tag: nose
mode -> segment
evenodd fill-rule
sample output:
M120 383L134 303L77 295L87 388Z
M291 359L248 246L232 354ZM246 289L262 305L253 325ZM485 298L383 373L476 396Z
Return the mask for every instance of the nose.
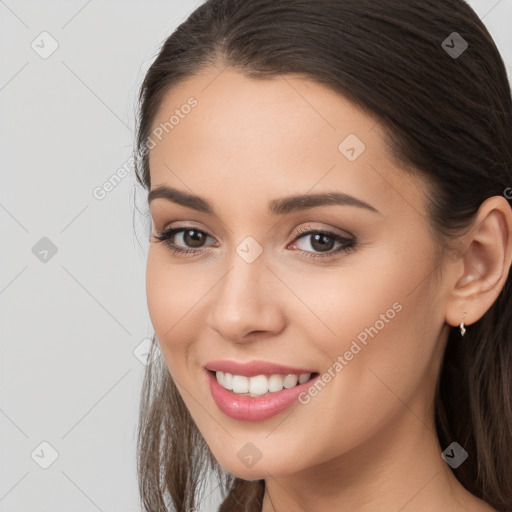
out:
M218 284L212 290L206 322L208 326L220 334L223 338L236 343L245 343L257 333L258 337L275 336L283 330L286 324L284 305L286 298L282 296L285 288L280 280L267 265L263 254L250 264L235 253L230 260L230 267Z

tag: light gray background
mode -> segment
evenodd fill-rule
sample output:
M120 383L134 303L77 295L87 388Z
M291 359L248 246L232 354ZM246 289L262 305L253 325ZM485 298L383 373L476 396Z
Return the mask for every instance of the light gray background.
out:
M0 512L140 511L136 478L135 447L139 396L144 368L144 340L153 334L145 297L145 265L149 224L144 192L137 192L133 170L128 164L128 176L100 201L92 193L130 159L134 135L136 95L141 82L161 43L202 1L103 0L47 2L0 0L0 133L1 175L0 198L0 243L4 248L0 268ZM474 0L470 3L490 30L512 76L512 0ZM45 30L58 42L58 49L45 60L30 46L35 39L40 51L50 49L50 40L37 37ZM56 246L57 254L35 257L33 246L44 252L43 236ZM59 455L46 470L39 465L51 462L52 450L41 442L48 442Z

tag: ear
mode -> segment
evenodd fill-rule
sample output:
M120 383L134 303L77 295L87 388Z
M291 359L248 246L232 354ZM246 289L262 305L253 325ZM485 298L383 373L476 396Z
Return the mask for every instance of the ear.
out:
M512 261L512 208L503 196L493 196L484 201L477 212L476 218L469 230L463 237L463 253L457 260L450 264L450 271L452 278L449 284L449 295L446 307L446 322L453 326L460 326L465 311L464 324L469 325L479 320L493 304L503 288L508 276Z

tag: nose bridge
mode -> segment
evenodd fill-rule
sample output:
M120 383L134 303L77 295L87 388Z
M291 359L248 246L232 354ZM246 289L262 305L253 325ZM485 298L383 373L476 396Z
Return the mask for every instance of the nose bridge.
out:
M283 316L279 306L280 302L275 300L275 287L271 285L271 281L275 278L268 266L261 247L254 240L244 239L233 251L227 261L228 270L216 287L212 297L208 319L209 326L216 330L225 338L237 339L252 331L275 331L281 328ZM272 291L273 300L268 300Z

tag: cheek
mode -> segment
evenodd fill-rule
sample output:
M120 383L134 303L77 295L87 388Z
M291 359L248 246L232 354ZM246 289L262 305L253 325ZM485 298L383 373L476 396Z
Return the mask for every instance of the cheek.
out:
M420 267L412 260L408 262L382 256L380 266L365 266L365 271L342 272L339 279L317 279L315 284L304 281L304 291L308 289L307 304L322 319L321 323L310 315L295 316L296 320L302 318L298 328L311 345L307 348L311 354L321 354L326 386L313 396L305 407L312 414L327 411L318 427L318 442L314 442L311 453L320 460L328 460L334 451L342 453L363 442L374 434L393 417L407 410L406 403L420 417L426 417L424 395L432 386L437 330L428 328L435 320L435 306L426 277L429 271L428 266ZM321 440L330 439L330 443Z
M172 295L167 292L171 286L175 288L177 283L171 281L171 274L164 271L165 265L159 254L159 249L150 246L147 259L146 274L146 295L149 314L154 328L159 339L164 327L166 315L166 311L173 311ZM170 323L167 328L171 327Z
M172 373L179 372L201 328L201 322L205 316L204 305L206 301L205 295L215 282L209 278L208 273L194 270L192 265L183 265L172 263L164 248L151 246L149 250L146 271L146 291L148 311L158 340L164 356Z
M301 321L302 330L309 333L306 337L321 350L326 371L330 366L337 377L335 385L341 394L347 393L363 401L368 399L368 391L375 387L383 387L379 377L393 389L397 391L402 390L406 393L421 381L431 364L438 334L437 330L428 328L436 319L436 301L427 277L431 269L427 261L422 264L407 255L398 257L396 252L380 251L378 261L359 262L351 268L346 268L336 276L327 274L320 280L317 275L314 282L304 278L298 295L306 297L309 308L317 314L317 319L309 315ZM333 366L337 360L342 366ZM440 326L443 320L439 317ZM296 314L297 319L302 317Z
M146 272L146 292L149 312L155 328L162 330L165 326L166 331L171 328L186 311L190 311L198 300L198 295L204 287L196 275L192 275L186 266L172 263L164 247L151 246L148 253Z
M339 344L343 349L343 340L348 341L377 322L381 330L386 330L388 324L380 320L382 314L391 322L401 314L397 312L401 305L392 305L396 303L403 304L406 295L410 290L406 290L405 281L415 278L406 277L410 269L397 263L394 255L380 252L378 265L368 257L347 259L347 264L323 273L315 272L303 273L300 279L295 279L294 291L303 300L314 315L308 314L309 325L313 323L317 329L321 323L323 332L332 338L334 345ZM320 332L310 338L313 342ZM295 318L297 320L304 316L297 314Z
M151 321L165 358L169 361L169 353L173 351L184 333L179 333L184 324L178 320L193 306L192 297L188 298L190 290L183 275L176 266L171 266L165 256L163 248L151 246L148 254L146 272L146 291L148 311Z

